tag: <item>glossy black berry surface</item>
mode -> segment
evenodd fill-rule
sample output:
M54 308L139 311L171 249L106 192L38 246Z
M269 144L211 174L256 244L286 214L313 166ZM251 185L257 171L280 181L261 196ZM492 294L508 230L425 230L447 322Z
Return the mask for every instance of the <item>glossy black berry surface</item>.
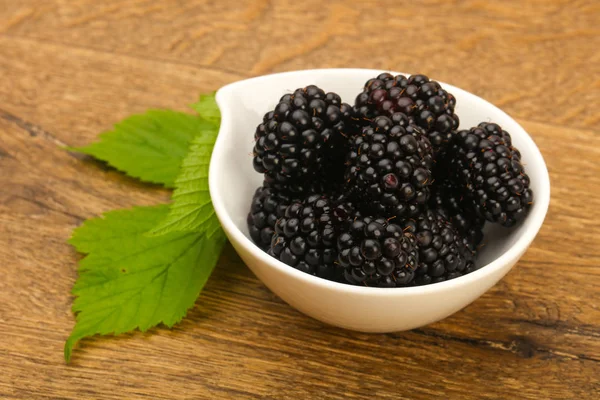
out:
M475 270L474 260L475 256L474 252L467 246L462 237L450 221L440 212L433 210L428 210L416 218L405 221L403 229L415 236L419 253L419 260L415 272L414 285L422 285L440 282L462 276Z
M382 218L367 217L363 218L358 217L347 222L344 229L337 239L337 249L339 253L337 263L343 270L344 281L351 284L374 287L397 287L410 286L414 285L415 271L419 262L418 250L415 237L412 233L406 232L398 225L389 222Z
M313 194L301 201L293 203L286 208L283 217L279 218L275 225L275 233L272 238L268 253L288 265L306 273L332 280L341 280L341 270L334 265L337 258L336 243L341 227L354 212L352 206L344 203L336 204L327 195Z
M472 199L475 211L480 216L491 222L498 223L504 226L511 227L524 218L533 202L533 193L530 187L530 179L524 170L519 150L513 146L510 134L502 129L498 124L483 122L476 127L458 132L453 145L448 149L445 159L439 162L448 166L453 184L463 189L465 195Z
M361 134L352 137L346 159L345 179L347 186L347 192L352 193L363 207L363 213L389 218L394 217L401 218L413 216L420 212L429 199L432 180L433 152L429 141L421 129L410 123L403 113L395 113L391 117L378 116L367 126L362 129Z
M351 106L342 102L336 93L326 93L316 86L311 85L283 96L273 110L264 115L263 122L256 127L253 165L255 170L264 174L265 180L271 187L291 193L305 194L310 192L310 186L319 181L326 185L341 182L343 175L343 161L347 147L347 138L350 134L354 125L350 123L352 110Z
M431 80L426 75L412 75L408 77L401 75L394 76L388 73L383 73L365 83L363 91L356 98L354 108L356 116L363 121L369 121L380 115L390 116L397 112L404 113L413 122L424 129L436 153L442 150L450 143L453 132L459 126L459 118L454 112L456 101L455 97L442 88L438 82Z
M254 242L263 250L267 250L271 243L272 238L275 232L275 225L278 219L283 217L286 209L295 199L270 187L261 186L255 192L253 196L249 212L247 216L247 224L250 236Z
M462 237L463 237L471 250L475 251L482 242L483 238L483 230L486 221L484 217L479 216L475 209L475 205L473 200L462 187L454 184L448 180L433 183L432 194L429 205L430 209L436 210L446 219L452 223Z

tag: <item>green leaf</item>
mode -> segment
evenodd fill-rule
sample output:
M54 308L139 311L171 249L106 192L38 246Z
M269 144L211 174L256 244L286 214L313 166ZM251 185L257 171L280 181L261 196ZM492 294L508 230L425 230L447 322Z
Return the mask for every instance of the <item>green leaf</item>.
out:
M215 92L212 93L200 95L199 101L191 105L192 108L197 111L202 118L212 122L217 125L220 125L221 118L219 109L215 101Z
M172 196L173 201L168 216L150 232L154 235L159 235L177 231L190 231L205 232L209 236L220 230L219 222L216 218L209 194L208 177L209 164L212 151L217 134L217 130L211 131L206 131L201 135L193 139L188 154L182 163L181 171L175 182L175 190Z
M166 216L169 208L165 205L151 207L142 207L106 213L103 217L89 220L75 230L70 242L80 252L89 254L80 262L79 277L72 291L76 298L72 309L76 314L76 324L65 345L64 352L65 359L69 363L74 345L82 338L98 334L118 334L136 329L144 331L160 323L171 327L181 319L192 306L215 266L224 242L224 236L220 231L209 238L196 232L174 233L151 237L144 234Z
M168 110L153 110L139 115L134 115L118 123L113 130L103 133L99 137L99 141L83 147L68 148L68 150L84 153L106 162L117 169L131 176L144 181L162 184L168 187L173 187L182 159L186 156L191 139L205 130L215 130L214 121L210 121L197 116Z

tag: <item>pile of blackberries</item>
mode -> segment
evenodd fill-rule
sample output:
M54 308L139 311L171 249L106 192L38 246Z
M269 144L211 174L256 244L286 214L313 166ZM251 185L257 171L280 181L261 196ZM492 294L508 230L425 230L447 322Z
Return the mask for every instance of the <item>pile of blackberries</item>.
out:
M348 284L378 287L400 287L430 284L459 277L475 270L475 259L483 238L483 228L486 221L511 227L524 218L533 201L529 178L524 171L519 152L512 144L510 135L495 123L484 122L468 130L457 131L460 118L454 113L456 98L424 75L401 76L384 73L368 81L352 106L342 102L340 96L311 85L283 96L274 109L266 114L256 129L253 168L264 175L264 184L255 191L247 221L250 235L254 242L270 255L299 270L323 278Z

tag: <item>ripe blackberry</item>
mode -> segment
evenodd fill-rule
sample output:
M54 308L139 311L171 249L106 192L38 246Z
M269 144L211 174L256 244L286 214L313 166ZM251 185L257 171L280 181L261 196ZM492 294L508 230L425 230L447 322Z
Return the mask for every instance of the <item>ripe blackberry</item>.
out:
M474 206L477 214L489 221L501 224L508 227L515 225L518 221L524 218L533 201L533 193L530 187L530 180L521 163L521 154L512 144L510 135L499 126L493 123L482 122L476 127L458 132L455 142L449 150L446 161L452 171L451 175L456 185L465 188L467 195L474 200Z
M476 251L478 246L483 239L483 230L485 223L485 219L476 213L473 200L458 186L446 180L441 183L437 182L433 184L431 198L429 203L430 207L443 215L445 219L449 220L465 240L465 242L472 251Z
M388 218L393 216L402 218L416 215L429 199L429 187L433 181L431 171L433 156L432 149L429 141L420 128L408 122L408 118L403 113L395 113L391 117L383 116L376 117L369 126L363 128L362 134L353 136L350 140L350 149L347 155L345 179L348 188L358 200L358 202L368 208L363 212Z
M255 170L265 175L265 181L278 190L283 190L293 193L305 193L310 191L307 186L318 180L323 181L327 184L340 180L343 176L343 162L347 142L346 137L353 127L350 121L352 110L351 106L341 102L341 98L335 93L326 93L316 86L311 85L282 96L273 111L268 112L256 129L253 165Z
M275 225L278 219L283 217L286 209L294 200L289 196L270 187L261 186L255 192L247 219L247 224L250 236L252 239L261 249L265 250L269 248L273 236L275 232Z
M404 229L415 236L419 251L419 261L415 273L414 284L421 285L439 282L452 279L466 274L475 270L474 255L453 225L439 212L432 210L428 210L417 218L405 221Z
M382 218L366 217L362 218L358 217L348 221L346 227L337 240L338 258L338 265L343 268L345 281L350 284L377 287L395 287L412 286L415 275L415 269L418 265L419 259L414 235L403 231L399 225L393 224Z
M275 234L272 239L268 254L301 271L327 279L334 280L340 280L341 272L334 264L337 257L336 242L340 227L353 213L351 205L344 203L336 204L327 196L319 194L312 194L300 202L295 202L286 208L284 215L275 223Z
M401 112L405 114L414 122L425 130L436 153L446 147L450 141L454 130L458 128L459 118L454 112L456 101L455 97L443 89L439 83L430 79L424 75L412 75L408 78L402 75L394 76L388 73L383 73L378 76L367 81L362 92L356 97L354 109L357 117L364 120L370 120L379 115L390 116L396 112Z

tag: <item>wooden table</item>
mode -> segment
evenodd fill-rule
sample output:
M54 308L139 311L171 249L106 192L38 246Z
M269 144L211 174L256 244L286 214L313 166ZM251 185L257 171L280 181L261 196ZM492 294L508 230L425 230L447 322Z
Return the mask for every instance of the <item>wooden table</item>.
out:
M450 1L400 2L252 1L120 1L0 0L0 399L134 399L260 398L513 399L600 399L600 137L600 3L593 1L564 0L520 2ZM60 149L59 145L84 145L125 116L152 108L185 109L199 94L246 77L277 71L324 67L362 67L422 72L480 95L506 110L530 132L547 160L552 182L552 201L546 222L531 248L513 271L479 300L447 320L409 332L381 335L355 333L326 326L295 311L273 295L246 268L231 247L227 247L213 276L188 318L172 330L157 328L148 332L84 340L67 367L61 350L73 324L70 289L76 278L77 253L64 242L83 220L114 208L167 202L169 192L141 184L95 162L83 161Z

